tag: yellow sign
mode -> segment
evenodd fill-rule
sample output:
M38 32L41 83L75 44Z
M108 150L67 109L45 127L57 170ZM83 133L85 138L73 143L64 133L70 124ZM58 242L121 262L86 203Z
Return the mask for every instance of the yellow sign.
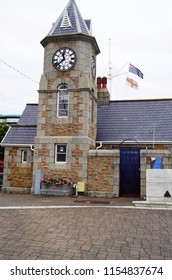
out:
M85 192L85 183L83 182L78 182L77 185L77 192Z

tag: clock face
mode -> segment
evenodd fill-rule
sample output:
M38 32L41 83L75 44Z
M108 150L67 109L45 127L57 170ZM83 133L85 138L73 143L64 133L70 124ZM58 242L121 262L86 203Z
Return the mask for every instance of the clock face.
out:
M54 54L52 60L53 65L57 70L62 71L66 71L70 69L75 65L76 61L76 56L75 52L71 49L66 47L65 47L58 49Z
M95 78L96 76L96 60L95 56L92 56L91 65L92 76Z

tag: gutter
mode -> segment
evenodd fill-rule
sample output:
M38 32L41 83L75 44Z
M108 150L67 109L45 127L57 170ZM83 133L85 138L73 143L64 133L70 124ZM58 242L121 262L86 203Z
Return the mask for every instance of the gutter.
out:
M100 145L95 149L99 149L103 147L102 146L103 142L101 141L100 140ZM97 142L96 141L96 143L97 143Z
M1 146L4 147L29 147L31 151L34 151L34 147L33 149L34 145L35 144L3 144L1 141Z
M103 143L106 144L119 144L119 145L123 142L123 143L123 145L128 144L130 144L135 145L136 143L136 141L135 140L127 141L124 142L122 141L124 140L119 141L112 141L108 140L110 141L96 141L97 144L100 144L100 146L96 147L99 149L101 145L101 148ZM137 143L142 144L154 144L152 143L157 144L171 144L172 146L172 141L153 141L155 142L151 141L137 141Z

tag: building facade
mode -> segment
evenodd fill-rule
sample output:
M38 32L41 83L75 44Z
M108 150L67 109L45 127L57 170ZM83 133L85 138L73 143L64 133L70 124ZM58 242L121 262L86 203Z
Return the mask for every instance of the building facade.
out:
M39 171L46 176L54 177L69 178L75 183L80 182L85 182L85 193L92 195L107 196L133 196L144 197L146 192L146 169L152 167L152 162L157 158L161 158L161 168L171 169L172 164L171 160L172 128L172 100L110 101L110 95L107 89L107 78L96 78L96 57L100 52L96 39L91 35L91 20L84 20L74 0L70 0L66 7L53 26L49 33L41 42L44 49L44 66L39 85L39 99L38 104L27 104L18 124L12 126L1 143L5 148L3 186L2 190L14 192L35 192L35 176Z

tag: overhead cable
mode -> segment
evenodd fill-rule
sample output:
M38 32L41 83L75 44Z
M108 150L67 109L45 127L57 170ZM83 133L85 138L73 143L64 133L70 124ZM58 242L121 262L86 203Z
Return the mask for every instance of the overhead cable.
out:
M0 58L0 62L6 65L7 66L21 75L35 83L39 84L39 83L31 78L27 75L23 73L14 67L10 65L1 59Z

